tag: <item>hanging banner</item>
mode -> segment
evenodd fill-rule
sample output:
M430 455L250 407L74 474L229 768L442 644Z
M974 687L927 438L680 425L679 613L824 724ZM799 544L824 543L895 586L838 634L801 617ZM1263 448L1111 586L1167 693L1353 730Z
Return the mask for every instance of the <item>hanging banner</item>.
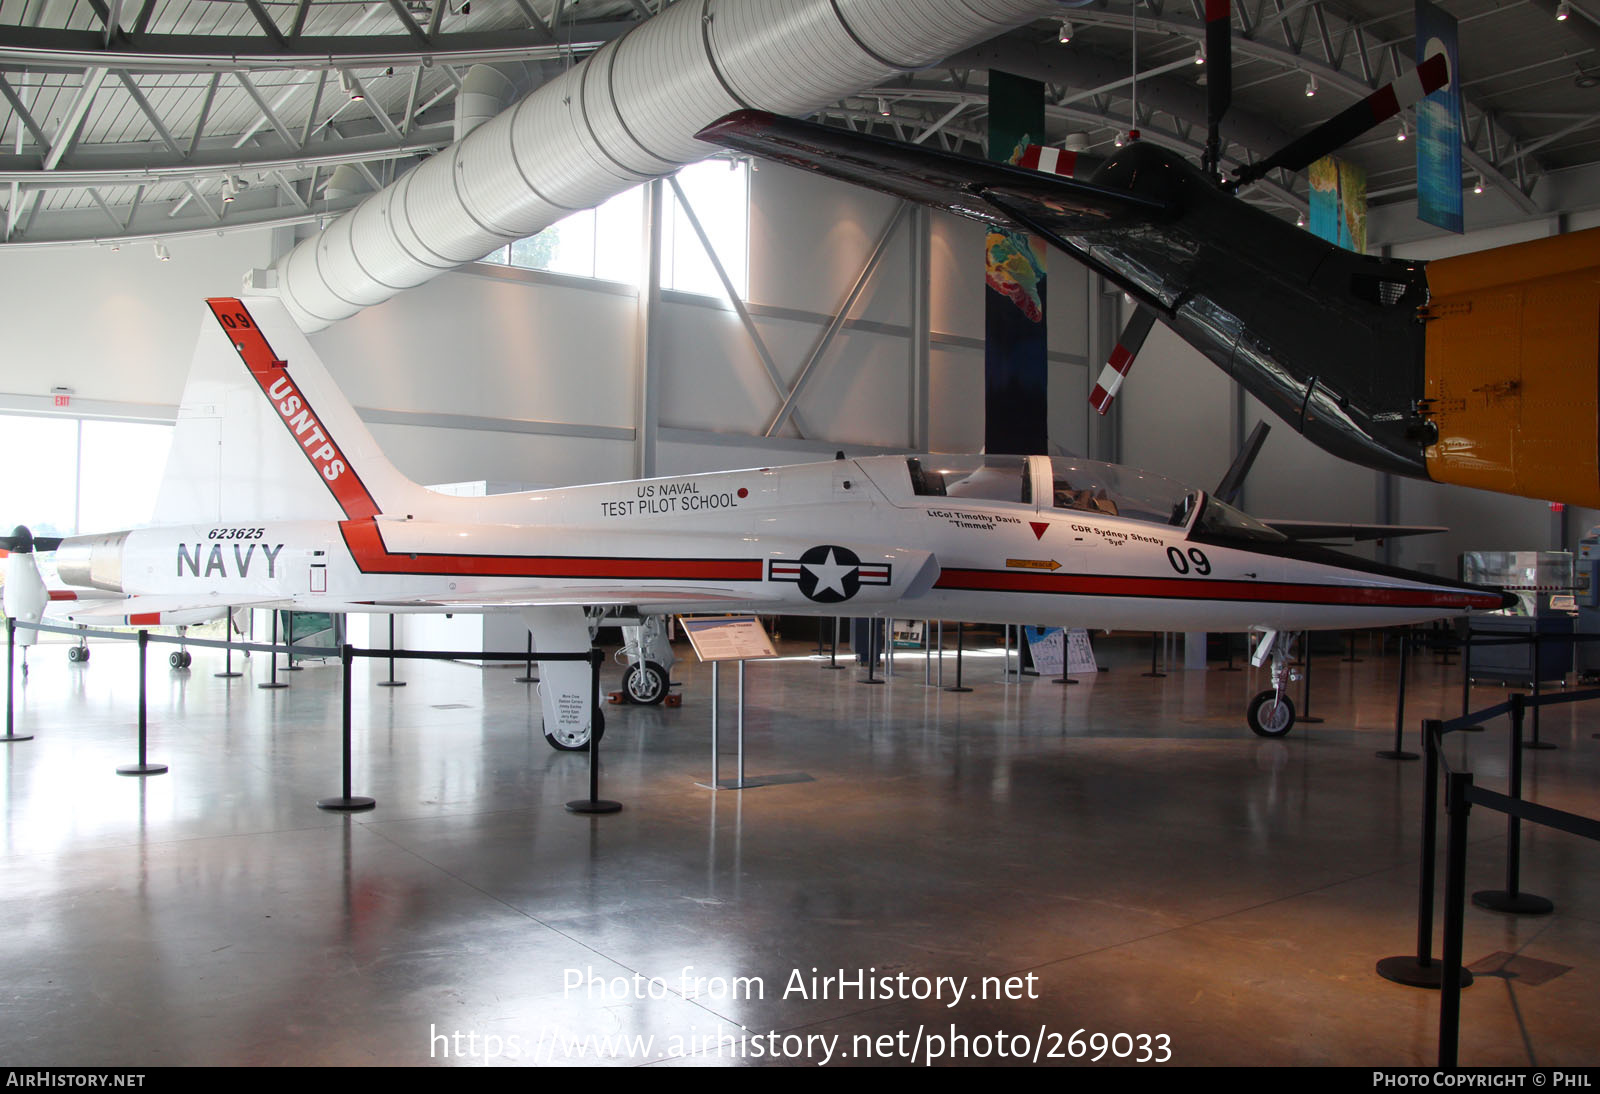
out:
M1048 441L1045 244L1025 233L990 231L986 238L985 452L992 454L1046 454ZM991 159L1015 163L1029 143L1042 143L1044 124L1044 85L992 69L989 75L989 151Z
M1417 186L1419 219L1449 231L1463 232L1462 149L1461 145L1462 115L1456 19L1426 0L1416 0L1416 60L1419 64L1428 57L1443 52L1448 60L1450 80L1445 87L1426 96L1416 107L1417 129Z
M1308 170L1310 198L1310 215L1309 226L1312 233L1327 241L1359 253L1366 252L1366 221L1367 209L1365 172L1357 166L1332 156L1326 156L1312 163Z

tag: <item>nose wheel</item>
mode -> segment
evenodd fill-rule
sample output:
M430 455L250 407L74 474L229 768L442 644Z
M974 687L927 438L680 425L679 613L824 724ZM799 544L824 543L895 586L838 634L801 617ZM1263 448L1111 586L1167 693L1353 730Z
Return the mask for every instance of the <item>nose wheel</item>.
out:
M169 654L169 666L174 669L186 669L191 666L192 656L188 651L175 651Z
M623 685L624 694L630 702L643 705L660 704L666 697L670 687L667 670L655 662L647 661L632 665L624 672Z
M1247 721L1253 733L1261 737L1274 738L1285 736L1293 726L1295 719L1295 709L1291 700L1273 688L1261 692L1252 699L1247 708Z

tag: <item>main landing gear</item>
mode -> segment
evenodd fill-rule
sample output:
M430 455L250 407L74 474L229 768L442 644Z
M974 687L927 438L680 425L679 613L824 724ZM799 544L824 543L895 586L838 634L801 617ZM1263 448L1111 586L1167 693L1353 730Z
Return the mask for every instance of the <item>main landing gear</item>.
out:
M179 649L169 654L169 665L173 670L189 669L192 663L192 655L180 645ZM181 626L177 628L180 639L185 638L187 629Z
M1252 664L1260 668L1270 657L1272 687L1256 695L1247 706L1247 721L1252 731L1258 736L1276 738L1286 735L1295 723L1295 707L1285 691L1285 686L1299 677L1289 669L1295 634L1268 630L1262 636L1252 656Z

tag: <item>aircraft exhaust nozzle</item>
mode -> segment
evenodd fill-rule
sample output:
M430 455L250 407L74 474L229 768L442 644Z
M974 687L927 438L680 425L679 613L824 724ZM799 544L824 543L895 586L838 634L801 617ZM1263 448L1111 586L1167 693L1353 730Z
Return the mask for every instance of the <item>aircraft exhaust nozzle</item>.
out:
M62 581L69 585L121 593L126 591L123 585L123 558L129 531L114 533L72 537L63 540L56 554L57 571Z

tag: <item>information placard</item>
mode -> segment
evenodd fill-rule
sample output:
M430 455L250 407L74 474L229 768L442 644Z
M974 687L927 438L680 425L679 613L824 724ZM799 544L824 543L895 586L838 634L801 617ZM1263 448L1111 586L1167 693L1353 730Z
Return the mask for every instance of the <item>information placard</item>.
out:
M680 621L700 662L734 661L773 658L777 655L764 628L755 615L731 615L707 617L680 616Z

